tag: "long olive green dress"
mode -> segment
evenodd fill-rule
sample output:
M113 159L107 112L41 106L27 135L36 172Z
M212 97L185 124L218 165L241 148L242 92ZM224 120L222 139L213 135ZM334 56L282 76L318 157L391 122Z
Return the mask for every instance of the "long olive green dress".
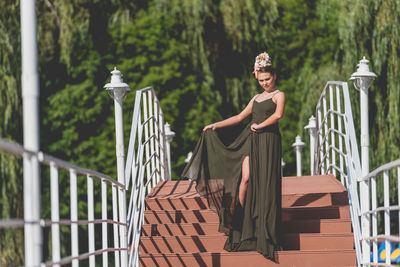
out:
M228 144L218 135L217 131L209 130L203 133L193 152L193 156L181 175L182 178L188 178L196 181L196 189L200 195L207 197L209 207L218 213L220 221L219 231L229 234L224 249L230 251L237 251L256 250L271 259L275 259L274 251L281 248L281 137L277 123L256 131L252 132L249 126L253 123L261 123L275 112L276 105L271 98L260 102L254 101L253 104L251 121L232 143ZM247 155L250 160L250 177L243 209L238 198L242 163Z

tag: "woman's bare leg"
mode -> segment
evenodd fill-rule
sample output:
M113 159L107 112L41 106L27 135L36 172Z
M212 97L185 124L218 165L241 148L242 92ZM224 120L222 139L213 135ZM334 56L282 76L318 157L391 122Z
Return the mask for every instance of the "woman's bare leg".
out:
M250 156L246 156L243 161L242 166L242 175L241 182L239 188L239 201L242 207L244 207L244 203L248 185L248 183L250 176L249 157Z

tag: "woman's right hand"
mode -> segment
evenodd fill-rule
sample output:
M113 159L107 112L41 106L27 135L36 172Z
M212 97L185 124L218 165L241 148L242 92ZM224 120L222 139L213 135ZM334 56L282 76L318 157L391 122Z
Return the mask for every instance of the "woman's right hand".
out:
M217 129L217 123L212 123L214 124L210 124L206 126L203 128L203 132L207 130L208 129L212 129L213 130Z

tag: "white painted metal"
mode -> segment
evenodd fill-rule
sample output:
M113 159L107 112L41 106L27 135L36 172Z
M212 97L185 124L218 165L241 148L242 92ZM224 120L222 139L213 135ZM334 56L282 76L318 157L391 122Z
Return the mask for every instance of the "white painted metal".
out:
M384 208L385 206L384 216L385 234L386 236L390 236L390 213L389 206L390 208L389 187L389 177L388 170L385 170L383 174L384 194ZM391 261L391 253L388 253L390 246L390 242L387 238L385 241L386 255L386 259L385 263L390 265Z
M309 123L307 126L303 127L309 131L310 139L310 174L313 175L315 174L314 170L315 152L315 144L317 140L316 132L317 134L316 127L316 120L314 116L311 116L309 119Z
M101 191L102 211L102 218L103 222L102 223L102 248L104 252L103 251L102 258L102 266L104 267L108 267L108 252L106 251L108 248L108 235L107 222L106 222L108 218L107 215L107 184L106 180L102 179L101 182Z
M127 84L123 82L121 72L115 68L111 73L111 82L104 86L110 95L114 99L115 117L116 141L117 172L118 182L123 185L126 185L124 160L125 160L123 125L123 113L122 102L130 88ZM119 213L119 220L121 223L119 226L120 236L119 236L121 252L121 266L127 266L128 259L127 248L127 231L126 226L127 220L126 215L126 188L119 188L118 191Z
M327 174L330 173L329 148L329 139L328 122L327 103L326 96L327 98L327 91L325 88L323 95L323 102L322 100L323 107L324 121L323 119L324 130L325 128L324 138L326 138L325 147L325 153L324 153L326 168L326 172Z
M143 96L143 102L142 100L143 106L143 113L145 120L144 118L145 124L144 122L143 124L145 136L145 140L148 140L149 138L149 123L146 123L147 122L147 118L149 118L148 113L148 108L147 103L148 105L147 96L147 92L144 92L142 98ZM149 147L150 147L149 143L147 142L145 146L145 149L146 161L149 160L150 156L150 151ZM149 165L146 169L147 179L149 179L151 171L149 167ZM149 184L147 188L147 192L148 194L151 190L151 184Z
M123 127L122 104L122 99L114 99L115 109L116 140L117 166L117 170L118 182L125 185L124 149L123 138ZM120 248L125 249L121 251L121 266L127 266L128 257L126 249L127 249L127 236L126 225L127 221L126 214L126 190L123 188L118 188L119 213L119 220L122 224L119 226L120 234Z
M316 112L317 116L317 133L319 137L316 152L317 159L315 166L315 174L322 174L333 173L334 170L338 171L343 178L342 182L347 188L354 234L355 244L359 265L361 261L361 250L360 245L361 235L359 217L360 211L356 180L361 175L361 171L358 154L350 102L348 91L347 83L343 82L333 82L327 83L322 93L318 103ZM336 158L336 153L339 158L343 158L346 164L346 168L337 165ZM336 142L332 142L335 138L339 138L339 145L344 141L345 146L341 148L336 148ZM341 110L341 105L340 101L343 97L344 103L344 111ZM333 95L333 87L336 87L336 97ZM339 126L343 121L344 127ZM339 123L332 123L332 119ZM326 102L329 101L329 110Z
M51 220L42 219L38 222L34 221L16 220L4 220L0 219L0 228L22 227L39 223L43 227L51 227L51 240L52 260L46 263L42 262L38 265L34 265L32 261L25 260L25 266L59 266L63 264L71 264L77 267L79 261L92 258L96 255L104 255L110 252L114 252L116 256L115 266L119 266L119 256L122 249L118 247L119 245L119 238L118 226L122 224L118 220L118 213L119 209L117 201L117 192L118 188L124 189L125 187L110 177L100 173L77 166L45 154L41 152L35 152L27 150L16 144L12 144L0 139L0 151L14 154L17 156L27 158L26 162L30 163L32 158L34 158L43 164L50 166L50 184ZM107 244L100 250L94 250L79 254L78 239L78 225L88 225L88 231L89 241L94 239L93 231L91 229L91 225L100 224L107 226L107 224L115 225L117 231L114 232L117 239L117 248L107 248ZM88 181L88 190L87 194L88 200L88 210L82 211L88 213L88 220L78 220L78 214L79 208L77 204L78 194L78 175L86 176ZM97 191L92 189L90 184L92 179L97 179L101 180L102 186L102 204L103 208L102 215L102 219L95 219L93 215L94 201L96 198L90 195ZM71 244L76 244L71 246L71 255L60 259L60 234L59 225L71 226ZM58 188L59 187L58 174L60 169L69 172L70 188L70 199L59 199ZM106 197L103 201L103 195L107 193L105 183L109 183L115 189L113 195L115 200L111 209L116 216L114 220L107 220L107 211L108 207ZM66 202L70 203L71 219L59 219L59 209L58 207L60 202ZM27 167L24 171L32 176L31 163ZM107 237L107 232L102 231L103 235L103 244ZM107 261L103 262L103 266L107 266ZM32 249L27 250L32 253Z
M156 162L156 170L161 170L161 163L160 159L161 155L160 151L165 148L161 147L160 136L161 136L159 127L158 123L154 123L155 137L155 146L156 144L155 150L156 148L155 152L158 156L156 159L155 164ZM157 101L154 101L154 116L155 120L158 120L159 108ZM158 171L155 176L156 177L156 181L155 185L156 185L160 182L161 178L160 174ZM156 99L156 97L154 94L153 99Z
M114 254L115 266L118 267L120 266L120 254L119 250L120 246L119 239L119 226L116 224L113 225L114 241L114 249L116 249L116 251ZM118 187L114 185L112 187L112 195L113 215L113 220L115 221L119 221L118 214L118 197L117 195Z
M88 174L87 176L87 189L88 217L88 221L94 221L94 203L93 184L93 178L91 178ZM89 253L92 253L91 254L95 252L95 241L94 228L94 224L89 222L88 227L88 241ZM94 267L95 265L95 255L91 255L90 257L89 255L89 265L90 267Z
M59 186L58 177L58 170L54 162L50 162L50 181L51 193L50 191L51 197L51 220L53 223L51 226L52 244L51 242L52 252L52 258L53 262L57 262L61 260L60 251L60 240L59 217L59 191L58 184ZM53 266L59 267L61 265L57 264Z
M322 173L320 174L325 174L325 169L324 162L323 160L318 160L317 164L314 167L316 168L314 172L315 174ZM321 125L322 119L322 112L320 106L319 108L320 103L319 101L317 108L317 117L318 125ZM322 130L317 128L317 130L319 138L319 144L322 144L323 142L323 132ZM322 159L323 157L323 149L317 149L317 156L319 156L319 159ZM321 164L321 166L318 165ZM319 155L318 153L319 151Z
M360 91L360 107L361 135L360 139L361 145L361 157L362 175L365 176L369 173L369 130L368 89L376 75L369 71L368 63L369 61L364 58L359 62L357 72L353 73L350 79L354 81L354 87ZM370 216L361 216L361 221L363 236L370 236ZM360 183L360 190L361 198L365 200L370 198L369 193L369 182L370 181L366 180ZM361 208L363 213L369 210L369 201L363 201ZM363 240L363 251L369 251L370 247L370 244L368 240ZM363 254L363 261L368 263L369 259L369 255Z
M373 210L377 209L377 201L376 182L376 177L372 177L371 182L372 200L371 198L372 208ZM377 236L378 234L378 222L377 213L373 213L372 216L372 228L373 236ZM372 244L373 246L373 262L377 263L378 261L378 241L379 240L375 239Z
M295 141L296 139L295 143L292 144L293 147L295 147L296 157L296 164L297 176L302 176L302 170L301 155L301 151L305 144L301 141L301 137L298 135L297 134Z
M334 100L335 100L333 96L333 84L329 85L329 107L331 111L334 111ZM330 115L330 129L335 129L335 116L334 112L331 112ZM331 150L331 165L336 166L336 154L334 150ZM331 147L336 147L335 144L335 132L333 131L331 131ZM332 173L336 178L336 169L334 168L332 168Z
M175 136L175 132L171 131L171 128L169 124L167 123L165 124L165 128L166 144L166 150L168 162L168 173L170 178L171 176L171 162L170 149L170 145L172 141L174 136Z
M143 220L143 216L145 208L144 201L145 197L157 183L161 180L165 181L170 176L168 168L169 162L166 151L166 138L164 122L164 118L160 104L152 88L148 87L135 92L136 93L130 137L125 170L126 183L126 187L130 195L129 203L127 213L128 227L127 231L129 248L129 266L137 266L139 262L138 248Z
M342 114L341 101L340 87L336 84L335 86L336 90L336 107L337 107L336 111L338 114ZM339 165L340 171L340 179L342 184L344 184L344 180L345 178L343 174L344 174L344 154L340 154L339 157L340 160L339 161L340 167ZM339 133L343 133L342 126L342 116L337 116L338 127L338 131ZM339 151L343 152L343 138L339 137Z
M153 111L154 113L153 106L154 101L153 98L153 91L149 91L147 92L148 96L149 116L150 118L154 118ZM152 156L155 152L155 138L151 138L150 143L150 150ZM155 135L154 128L154 123L149 123L149 130L150 136L151 136ZM152 157L151 164L151 173L152 173L156 170L155 161L155 157ZM152 177L151 188L155 187L157 183L156 180L156 176L154 176Z
M397 242L400 241L398 236L391 235L390 228L390 211L400 211L400 205L396 205L390 206L389 189L389 171L397 168L400 175L400 160L393 161L378 168L367 175L363 175L360 160L353 122L350 100L347 83L343 82L328 82L323 91L317 106L317 129L319 138L315 155L318 157L315 167L317 173L331 173L335 170L340 172L340 179L347 189L348 193L357 257L357 264L365 266L391 266L388 257L385 264L377 262L378 254L378 239L383 239L388 248L389 241ZM379 207L377 201L377 187L376 180L378 175L383 173L384 193L384 205ZM385 233L378 233L378 225L382 225L383 222L385 226ZM398 203L400 204L400 192L398 189L397 194ZM372 236L370 232L370 222L372 218ZM325 109L327 101L329 101L329 110ZM384 212L384 216L379 217L378 212ZM336 88L336 96L330 91ZM331 103L334 97L337 99L332 105ZM335 147L337 139L339 147ZM400 179L396 182L400 185ZM372 256L371 253L371 242L372 244ZM357 189L360 188L360 195ZM340 160L336 160L337 155ZM371 200L369 195L371 190ZM369 207L371 202L372 209ZM344 110L341 109L343 104ZM330 157L329 161L326 160Z
M36 0L20 0L21 37L22 78L21 76L23 111L23 138L24 148L31 151L38 152L40 148L39 141L39 80L37 68L38 61L37 57L36 22ZM40 206L40 173L38 160L34 157L29 159L24 156L24 170L29 170L29 173L24 171L24 217L25 221L38 222L33 224L26 224L24 229L25 249L25 266L38 266L42 260L42 230L39 222L41 215Z
M71 227L71 256L76 258L79 254L78 223L77 225L78 217L77 184L77 175L75 170L71 169L70 172L70 217L72 222ZM74 267L78 267L79 263L77 259L73 260L72 261L72 266Z

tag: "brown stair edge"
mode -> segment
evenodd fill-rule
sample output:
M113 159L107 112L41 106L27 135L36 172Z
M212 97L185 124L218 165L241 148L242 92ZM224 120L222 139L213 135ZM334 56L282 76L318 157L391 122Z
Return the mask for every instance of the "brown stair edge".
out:
M259 253L254 251L240 252L223 252L177 253L162 253L140 254L139 257L139 261L141 266L165 266L192 266L196 264L200 266L251 266L264 266L309 266L356 266L356 255L354 250L310 250L306 251L277 251L277 259L279 263L276 263L266 258ZM157 265L159 261L163 265Z

